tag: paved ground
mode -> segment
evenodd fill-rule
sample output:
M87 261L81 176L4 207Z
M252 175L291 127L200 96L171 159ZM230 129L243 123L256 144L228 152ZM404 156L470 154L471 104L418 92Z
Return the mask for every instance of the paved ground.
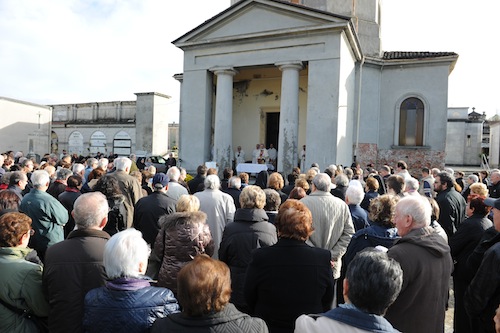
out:
M453 324L454 304L454 296L452 286L452 279L450 279L450 292L449 307L447 311L446 310L445 325L445 333L453 333Z

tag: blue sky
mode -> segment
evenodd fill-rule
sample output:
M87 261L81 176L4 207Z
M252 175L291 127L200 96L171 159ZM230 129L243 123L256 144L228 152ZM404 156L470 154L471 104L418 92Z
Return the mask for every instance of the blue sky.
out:
M170 43L175 39L229 6L230 0L95 0L91 1L79 0L1 0L0 8L0 95L42 104L53 104L124 100L135 100L133 93L155 91L172 96L171 105L175 110L179 97L179 83L172 78L173 74L182 72L182 52ZM500 11L500 0L487 0L473 2L462 0L383 0L383 49L387 51L453 51L461 55L449 81L449 107L476 107L476 111L485 111L491 116L500 111L500 102L497 98L500 70L495 59L500 53L498 38L500 31L496 16Z

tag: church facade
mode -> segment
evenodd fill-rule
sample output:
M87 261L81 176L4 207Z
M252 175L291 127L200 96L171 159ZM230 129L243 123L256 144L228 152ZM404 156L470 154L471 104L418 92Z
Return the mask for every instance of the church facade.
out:
M445 162L448 86L448 77L459 56L452 52L383 52L381 46L380 25L382 8L379 0L306 0L298 1L258 0L242 0L172 42L184 51L184 73L175 76L181 83L179 158L186 169L193 170L206 161L215 160L220 170L231 165L233 151L240 144L245 152L252 152L256 143L273 144L278 148L278 171L288 174L296 164L302 145L307 145L306 165L317 162L322 170L331 163L349 165L355 160L363 164L393 164L401 158L416 169L424 166L443 167Z

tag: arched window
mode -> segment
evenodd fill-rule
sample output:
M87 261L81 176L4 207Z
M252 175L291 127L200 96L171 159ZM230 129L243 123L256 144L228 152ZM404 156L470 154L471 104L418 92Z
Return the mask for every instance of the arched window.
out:
M422 100L412 97L404 100L401 105L400 109L399 130L399 146L423 146L424 118L424 106Z

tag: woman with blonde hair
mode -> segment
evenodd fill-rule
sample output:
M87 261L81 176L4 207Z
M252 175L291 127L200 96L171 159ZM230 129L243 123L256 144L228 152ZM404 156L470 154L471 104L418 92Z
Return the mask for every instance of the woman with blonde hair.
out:
M176 212L194 212L199 211L200 207L200 202L198 198L196 196L192 195L187 195L185 194L180 196L176 204Z
M274 172L269 176L267 189L268 188L277 191L280 196L281 200L282 203L287 200L288 196L288 195L283 192L282 191L282 190L284 186L284 180L281 174L277 172Z

